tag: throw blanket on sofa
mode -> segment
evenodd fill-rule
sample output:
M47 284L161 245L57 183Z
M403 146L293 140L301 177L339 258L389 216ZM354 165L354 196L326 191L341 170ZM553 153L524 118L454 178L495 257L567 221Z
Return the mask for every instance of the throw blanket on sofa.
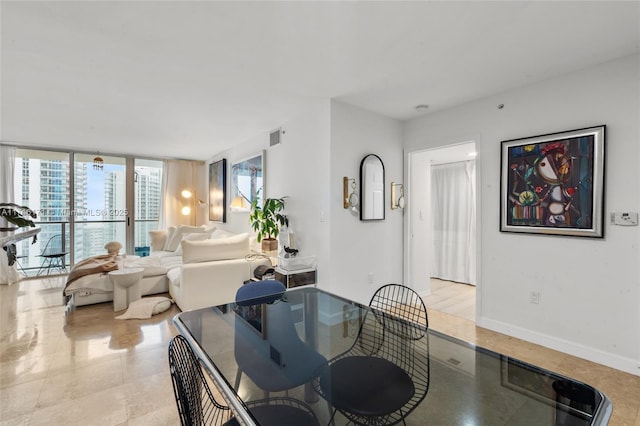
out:
M118 266L115 254L108 254L104 255L101 255L90 257L79 262L71 269L65 286L65 290L71 283L80 278L87 275L94 274L106 273L110 271L117 270Z

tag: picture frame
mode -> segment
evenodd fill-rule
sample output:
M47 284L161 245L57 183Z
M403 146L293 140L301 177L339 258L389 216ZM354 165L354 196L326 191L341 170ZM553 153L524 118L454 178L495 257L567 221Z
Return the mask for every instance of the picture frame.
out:
M263 339L267 340L267 317L266 313L267 309L265 304L257 304L253 305L243 306L237 305L233 305L233 309L237 316Z
M209 164L209 220L212 221L226 223L226 211L227 187L226 183L227 169L227 162L224 158L220 160Z
M605 125L511 140L501 141L501 184L500 231L505 232L603 238L604 201Z
M230 209L234 212L249 212L251 204L256 197L264 197L265 155L264 150L259 153L232 164L231 169L231 189L230 187L231 200Z

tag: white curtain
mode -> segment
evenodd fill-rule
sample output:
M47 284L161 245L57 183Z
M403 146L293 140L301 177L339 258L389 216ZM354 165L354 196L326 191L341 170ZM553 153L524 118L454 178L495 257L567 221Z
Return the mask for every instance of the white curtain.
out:
M431 200L432 206L433 252L432 277L475 285L476 281L476 207L475 180L475 161L460 162L431 166Z
M5 203L11 203L15 202L14 197L14 180L15 158L15 148L2 145L0 145L0 202ZM6 252L0 248L0 284L9 284L17 282L21 279L15 265L9 266ZM7 226L1 223L0 226Z
M14 175L16 148L0 145L0 202L9 203L14 203Z
M170 226L181 225L192 225L201 224L196 216L197 203L194 201L194 197L201 197L201 185L198 180L200 174L198 170L204 167L202 161L174 160L164 160L161 204L159 228L164 229ZM190 190L194 195L190 200L184 199L181 194L184 189ZM186 216L181 213L182 208L186 206L191 207L191 214Z

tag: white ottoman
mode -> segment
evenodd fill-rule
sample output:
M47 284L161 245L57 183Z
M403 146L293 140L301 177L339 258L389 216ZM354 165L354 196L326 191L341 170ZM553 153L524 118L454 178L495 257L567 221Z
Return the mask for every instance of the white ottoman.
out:
M141 291L139 283L143 275L144 269L142 268L125 268L109 272L108 275L114 287L113 296L113 301L114 311L119 311L127 308L131 302L141 299Z

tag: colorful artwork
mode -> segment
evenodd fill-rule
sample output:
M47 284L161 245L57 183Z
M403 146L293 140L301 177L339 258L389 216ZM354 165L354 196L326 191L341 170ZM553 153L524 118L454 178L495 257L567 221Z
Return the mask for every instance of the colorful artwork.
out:
M566 235L602 237L602 197L603 189L604 133L605 125L592 128L502 142L502 190L501 231Z

